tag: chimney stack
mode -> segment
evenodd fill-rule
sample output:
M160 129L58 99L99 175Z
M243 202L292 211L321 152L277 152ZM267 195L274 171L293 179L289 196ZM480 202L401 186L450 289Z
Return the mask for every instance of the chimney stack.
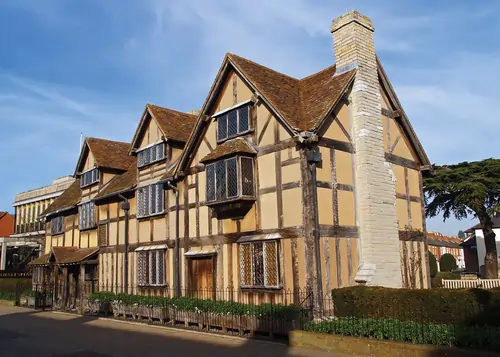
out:
M358 283L391 287L401 287L402 283L395 186L391 164L385 161L385 155L381 114L381 100L377 66L377 59L374 46L374 27L370 19L356 11L351 11L332 21L331 29L338 75L356 67L357 71L352 90L349 96L349 116L355 149L355 177L356 213L359 229L360 264L355 278Z

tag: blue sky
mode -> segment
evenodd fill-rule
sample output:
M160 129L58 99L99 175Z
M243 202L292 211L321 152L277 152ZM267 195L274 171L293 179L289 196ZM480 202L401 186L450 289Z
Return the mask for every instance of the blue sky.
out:
M51 183L54 178L73 173L78 155L80 134L130 142L146 101L184 111L200 108L226 51L235 53L295 77L306 76L333 63L332 39L329 30L332 19L351 9L356 9L373 19L376 30L375 38L378 54L431 161L440 164L499 156L492 146L499 133L497 100L500 96L500 51L498 46L500 2L494 1L351 1L255 0L248 2L229 0L210 1L205 0L1 0L0 9L0 210L10 210L15 193ZM450 235L471 225L470 221L447 221L444 225L441 219L431 219L427 227Z

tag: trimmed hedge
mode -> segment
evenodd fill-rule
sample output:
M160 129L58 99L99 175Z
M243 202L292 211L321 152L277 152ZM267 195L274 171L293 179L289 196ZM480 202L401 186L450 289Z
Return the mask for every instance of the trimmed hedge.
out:
M178 297L170 298L158 296L149 296L126 294L121 293L117 294L110 292L97 292L90 295L89 300L94 301L98 300L105 302L120 302L127 305L172 308L184 311L202 313L212 313L222 315L249 316L264 317L271 317L285 320L297 318L301 316L306 316L307 312L303 307L293 305L271 304L252 305L222 300L218 301L187 297Z
M343 335L346 336L365 337L383 340L390 340L423 344L463 347L478 349L483 349L500 350L500 328L492 326L464 326L448 324L422 323L411 321L384 318L380 319L360 318L340 318L331 320L310 323L304 328L308 331Z
M452 254L446 253L441 256L440 261L440 270L443 272L450 272L457 269L457 265L456 260Z
M420 290L400 289L393 289L377 287L351 287L332 290L335 317L379 318L386 318L423 323L430 323L464 325L481 325L500 326L500 289L485 290L479 289L463 289L459 290L439 289Z
M446 272L439 272L436 276L431 278L431 287L434 288L442 288L443 286L442 279L448 280L459 280L461 279L461 275L460 273Z
M432 252L428 251L429 258L430 274L431 278L435 277L438 272L438 269L437 262L436 258Z

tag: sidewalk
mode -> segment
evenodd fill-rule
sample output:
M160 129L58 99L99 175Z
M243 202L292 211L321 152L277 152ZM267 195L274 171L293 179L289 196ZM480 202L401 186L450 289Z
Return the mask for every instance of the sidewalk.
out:
M247 356L270 357L306 356L311 357L344 357L320 351L289 347L285 345L269 342L242 339L237 337L223 336L143 324L69 315L50 312L42 312L21 308L0 306L0 356L5 357L17 356L30 357L101 357L138 356L142 357L155 356L181 357L200 356L243 357Z

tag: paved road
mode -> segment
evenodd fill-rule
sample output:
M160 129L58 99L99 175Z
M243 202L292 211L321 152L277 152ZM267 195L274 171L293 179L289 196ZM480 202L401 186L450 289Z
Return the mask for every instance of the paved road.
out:
M40 312L27 309L0 306L0 357L102 357L135 356L146 357L150 356L187 357L196 356L244 357L248 356L269 357L307 356L312 357L339 357L324 352L294 348L278 344L178 330L75 316L45 312Z

